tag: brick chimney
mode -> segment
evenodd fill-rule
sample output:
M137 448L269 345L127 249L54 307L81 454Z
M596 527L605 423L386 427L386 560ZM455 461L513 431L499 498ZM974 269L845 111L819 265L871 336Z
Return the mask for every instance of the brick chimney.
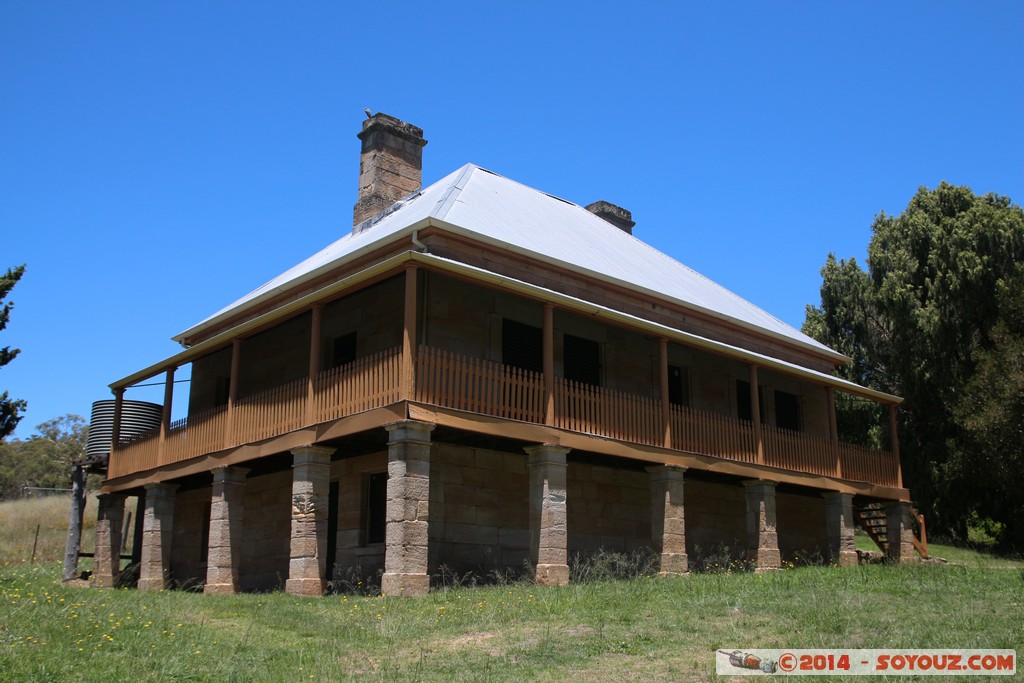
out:
M627 233L632 235L632 229L635 223L631 218L631 212L621 207L602 200L593 203L585 207L589 211Z
M427 143L420 128L383 113L376 113L363 122L362 130L357 136L362 142L358 196L358 200L354 207L354 226L382 212L403 197L420 189L422 182L422 149Z

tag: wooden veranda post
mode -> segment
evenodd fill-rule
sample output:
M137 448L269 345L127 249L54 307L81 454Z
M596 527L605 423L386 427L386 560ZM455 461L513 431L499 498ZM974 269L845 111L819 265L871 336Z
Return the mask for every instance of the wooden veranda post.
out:
M897 470L897 488L903 488L902 469L900 461L900 453L897 422L897 404L889 404L889 423L891 439L891 449L892 455L895 459Z
M163 409L159 437L159 461L162 465L165 461L166 441L170 426L172 411L174 377L176 368L172 366L166 370L164 397Z
M835 389L832 387L826 387L826 395L828 408L829 426L829 432L832 445L835 463L836 476L841 479L843 474L837 423L835 396Z
M670 394L669 387L668 360L668 338L659 338L659 363L660 395L662 410L663 444L667 448L672 448L671 419Z
M237 398L238 381L241 357L241 353L242 339L234 339L232 343L231 360L225 423L225 429L224 446L228 447L234 444L234 408Z
M554 305L546 302L543 307L543 372L544 394L544 423L549 426L555 424L554 387L554 344L553 319Z
M403 335L402 364L402 399L409 400L414 399L415 379L415 361L417 330L417 277L418 269L416 263L408 263L405 267L405 289Z
M120 437L124 395L125 389L120 387L114 390L115 396L115 401L113 421L110 449L110 456L108 459L108 466L110 460L120 444Z
M765 460L763 438L760 413L760 394L758 378L758 369L756 365L751 364L749 367L749 377L752 423L756 452L756 462L759 464L764 464Z
M315 391L316 379L320 371L322 315L323 305L317 304L312 307L311 314L311 332L309 358L309 371L307 389L307 399L306 422L308 426L317 423L315 399Z

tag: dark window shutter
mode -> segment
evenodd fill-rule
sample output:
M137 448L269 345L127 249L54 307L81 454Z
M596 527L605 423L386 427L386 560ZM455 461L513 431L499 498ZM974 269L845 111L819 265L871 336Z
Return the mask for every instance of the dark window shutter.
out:
M567 334L564 335L563 356L564 376L568 379L595 386L601 386L601 369L600 344L595 341Z
M780 428L796 431L800 431L801 427L800 422L800 401L799 396L786 392L776 390L774 393L775 405L775 418L776 426Z
M507 319L502 320L502 364L539 373L543 373L543 329Z

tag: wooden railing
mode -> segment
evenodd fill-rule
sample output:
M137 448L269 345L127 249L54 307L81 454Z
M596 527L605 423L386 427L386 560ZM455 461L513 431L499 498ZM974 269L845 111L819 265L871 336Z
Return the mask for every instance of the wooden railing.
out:
M111 478L283 434L300 428L396 403L402 399L402 351L396 347L320 373L314 380L311 405L309 381L304 378L237 400L230 411L224 406L171 423L161 446L159 431L119 447L109 466ZM545 420L544 380L542 374L424 346L418 349L413 399L423 403L541 425ZM666 432L661 402L655 398L554 378L554 427L639 444L664 446ZM891 486L898 485L898 463L890 453L868 449L762 424L763 464L779 468ZM672 449L743 462L758 463L757 442L752 423L729 416L671 405L668 424Z
M751 423L720 414L695 410L681 406L671 406L671 418L672 444L674 449L752 463L756 462L756 443Z
M419 349L416 379L415 399L421 402L526 422L543 422L543 377L537 373L476 358L471 358L424 346Z
M564 429L650 445L663 445L664 435L660 402L650 398L572 381L557 377L555 384L555 426Z

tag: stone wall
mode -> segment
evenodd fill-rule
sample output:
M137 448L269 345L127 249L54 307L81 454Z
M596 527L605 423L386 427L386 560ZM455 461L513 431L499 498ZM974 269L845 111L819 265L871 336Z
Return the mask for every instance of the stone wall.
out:
M777 492L776 497L778 542L783 562L815 561L819 559L824 562L829 562L827 551L824 498L818 493L801 494L786 492Z
M176 492L174 496L174 519L173 524L170 563L170 576L174 584L180 587L199 587L205 582L207 565L205 551L207 547L211 496L211 491L209 487L200 489Z
M288 575L290 543L292 474L290 470L248 478L245 485L244 516L239 583L240 588L245 591L266 591L282 588Z
M651 526L651 496L648 472L593 465L572 460L570 455L567 474L568 547L570 558L577 554L586 555L601 549L609 551L628 552L650 546Z
M745 558L746 528L746 505L745 490L738 480L733 484L703 481L687 477L685 481L686 547L692 563L712 555L720 556L723 545L731 559L739 560Z
M486 572L497 569L522 568L529 557L528 482L526 470L526 454L508 453L442 444L434 446L431 470L430 553L432 571L443 564L457 571L476 570Z
M343 581L356 581L363 577L374 577L383 571L385 546L383 542L366 544L366 521L365 517L368 475L387 472L387 452L378 453L348 458L332 462L331 478L339 483L335 570L332 580Z

